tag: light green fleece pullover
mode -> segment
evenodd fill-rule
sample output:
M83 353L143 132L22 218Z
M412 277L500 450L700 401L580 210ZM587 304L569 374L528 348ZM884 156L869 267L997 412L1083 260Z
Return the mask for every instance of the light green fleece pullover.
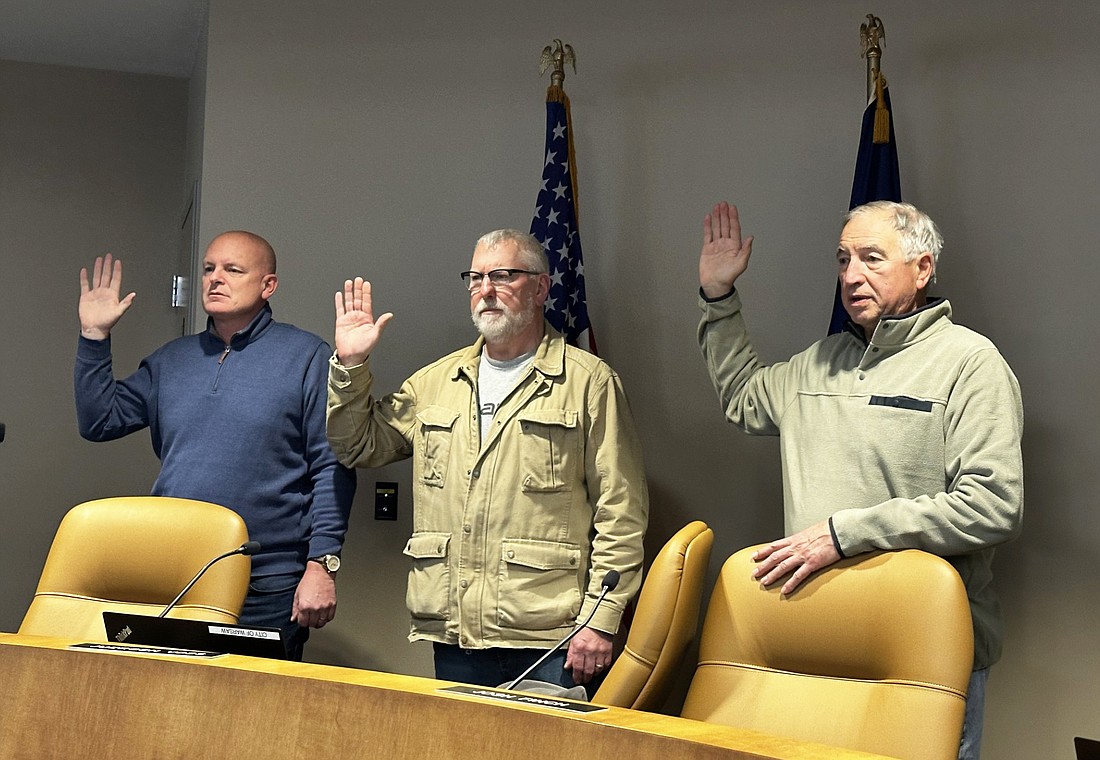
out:
M788 536L830 517L837 542L845 557L873 550L916 548L945 557L959 572L969 595L975 634L975 669L987 667L1000 658L1003 627L997 598L990 587L993 547L1014 538L1020 530L1023 502L1021 442L1023 417L1019 383L996 348L987 338L951 322L950 303L939 299L912 313L883 319L867 344L858 328L825 338L785 362L764 366L750 343L738 293L715 301L699 300L703 314L697 337L727 419L751 434L780 436L783 470L785 523Z

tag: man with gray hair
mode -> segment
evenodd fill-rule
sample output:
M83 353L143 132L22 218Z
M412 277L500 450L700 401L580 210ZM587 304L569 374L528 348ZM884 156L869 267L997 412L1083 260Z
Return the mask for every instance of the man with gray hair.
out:
M498 230L479 239L469 271L460 273L471 300L471 317L481 336L475 343L420 369L393 394L375 399L368 360L393 314L374 316L370 284L361 278L346 281L336 296L335 352L329 374L328 437L340 462L350 467L375 467L412 456L414 497L413 533L404 550L412 561L406 599L412 620L409 640L433 641L437 678L494 687L512 680L595 611L590 624L529 677L566 687L585 685L591 692L612 661L611 642L627 604L639 587L648 500L640 447L619 377L604 361L567 343L542 317L550 285L546 255L537 239L522 231ZM604 579L614 570L620 582L596 610Z
M919 549L945 557L959 572L967 589L974 624L975 656L960 757L978 757L986 674L1000 656L1003 627L998 602L990 585L993 547L1014 538L1020 530L1023 500L1021 443L1023 415L1018 381L990 340L951 321L951 306L944 298L928 299L927 288L934 279L942 238L931 219L911 205L879 201L854 209L847 214L836 254L842 303L850 318L844 332L827 337L787 361L768 366L760 362L749 339L735 283L747 268L753 238L742 239L737 209L722 201L704 220L704 242L699 260L701 320L697 337L727 419L749 434L779 435L783 464L785 537L757 552L755 576L767 587L782 581L782 593L790 594L813 573L845 557L875 550Z

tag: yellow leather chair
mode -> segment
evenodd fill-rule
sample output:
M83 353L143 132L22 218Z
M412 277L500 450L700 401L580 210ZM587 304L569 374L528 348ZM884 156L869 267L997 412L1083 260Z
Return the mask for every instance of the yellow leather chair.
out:
M704 522L694 521L678 531L656 555L644 580L624 650L615 661L592 700L598 704L652 711L662 707L677 676L687 649L696 636L702 592L713 541L713 532Z
M206 563L221 553L233 550L249 540L244 522L233 510L205 502L165 497L142 496L109 498L83 503L71 509L59 524L33 599L19 629L20 634L43 635L90 641L104 641L106 636L101 612L108 610L158 615ZM233 556L214 564L168 616L231 623L237 621L248 586L251 560L244 556Z
M683 717L911 760L957 758L973 652L973 633L965 589L956 571L944 559L916 550L867 554L842 561L812 576L788 597L781 596L778 585L766 590L752 576L754 546L735 553L722 568L703 623L698 666L682 710Z

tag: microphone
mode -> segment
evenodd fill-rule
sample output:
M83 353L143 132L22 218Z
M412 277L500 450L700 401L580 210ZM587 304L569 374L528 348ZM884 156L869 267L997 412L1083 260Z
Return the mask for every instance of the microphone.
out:
M588 625L604 599L609 592L615 589L620 579L620 573L616 570L609 570L605 575L601 583L602 591L591 611L584 621L578 625L566 636L553 647L545 652L540 658L506 686L504 690L511 690L532 672L540 666L552 655L563 647L584 628Z
M177 605L182 598L209 569L216 563L231 556L238 554L248 556L258 553L262 547L259 541L248 541L236 549L219 555L208 562L164 609L157 617L162 618L173 608Z

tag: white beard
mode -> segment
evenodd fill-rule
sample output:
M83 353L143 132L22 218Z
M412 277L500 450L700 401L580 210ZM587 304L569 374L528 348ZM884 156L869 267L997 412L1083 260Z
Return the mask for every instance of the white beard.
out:
M494 297L493 299L483 299L479 305L477 311L472 312L471 317L474 324L482 336L490 343L497 342L516 336L531 325L536 315L532 298L521 302L521 310L514 310L502 304ZM498 308L502 310L501 314L489 315L482 313L485 308Z

